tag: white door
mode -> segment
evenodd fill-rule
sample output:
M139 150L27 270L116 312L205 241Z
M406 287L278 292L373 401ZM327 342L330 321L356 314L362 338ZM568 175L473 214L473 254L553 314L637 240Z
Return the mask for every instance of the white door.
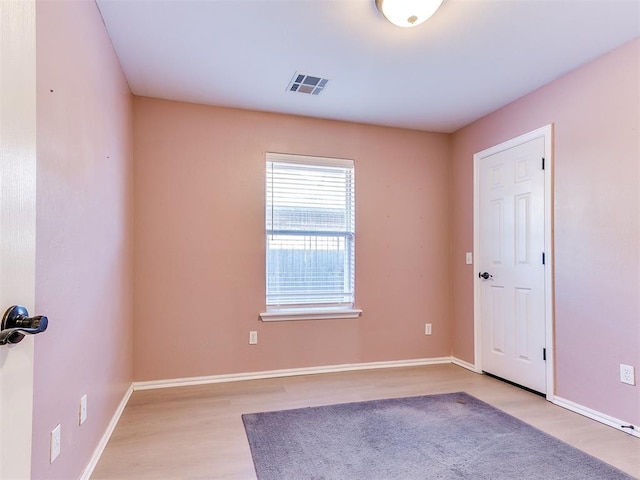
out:
M24 305L32 314L35 291L35 132L36 128L35 117L35 2L27 0L0 0L0 317L8 307L14 304ZM26 479L30 478L33 386L33 337L27 336L22 342L9 346L0 346L0 480Z
M547 335L545 295L545 172L543 163L545 158L545 136L538 136L530 139L515 140L498 148L488 150L476 156L478 180L478 243L476 281L478 282L482 370L538 392L547 393L546 343Z

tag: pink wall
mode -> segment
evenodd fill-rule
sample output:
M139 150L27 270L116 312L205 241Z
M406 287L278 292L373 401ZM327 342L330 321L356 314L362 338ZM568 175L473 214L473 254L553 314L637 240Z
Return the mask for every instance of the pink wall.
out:
M140 381L323 365L446 356L450 354L449 229L449 137L445 135L203 106L136 97L134 110L135 206L135 275L134 378ZM261 323L258 314L265 309L264 187L265 155L267 151L350 158L356 161L356 305L365 311L360 319ZM248 346L248 331L259 331L259 345ZM424 337L424 322L433 322L433 336Z
M464 252L472 250L472 204L473 200L472 157L474 153L549 123L554 123L555 183L554 189L555 269L555 314L557 378L557 395L592 409L640 425L640 388L620 384L618 365L623 363L640 366L640 40L636 40L569 74L457 132L452 136L453 200L453 354L473 362L473 271L464 264Z
M32 479L78 478L84 470L132 378L132 98L95 3L91 1L37 1L37 216L36 311L49 316L50 328L36 339L35 361ZM59 422L61 426L62 454L53 464L49 464L49 433ZM78 426L78 405L82 394L88 394L88 419L83 426Z

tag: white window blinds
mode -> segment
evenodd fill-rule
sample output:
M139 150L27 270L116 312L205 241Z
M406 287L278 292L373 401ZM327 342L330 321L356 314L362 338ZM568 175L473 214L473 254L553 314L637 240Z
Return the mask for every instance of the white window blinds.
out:
M267 153L266 187L266 303L268 308L298 308L353 307L354 298L354 172L353 161L349 160L320 158Z

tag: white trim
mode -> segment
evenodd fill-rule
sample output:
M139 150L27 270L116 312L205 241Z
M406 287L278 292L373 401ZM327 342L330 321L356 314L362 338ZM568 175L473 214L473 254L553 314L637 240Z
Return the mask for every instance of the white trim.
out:
M408 360L373 362L368 363L346 364L288 369L230 374L226 374L197 377L180 378L164 380L133 382L133 391L196 385L222 383L239 381L309 375L375 369L421 366L452 363L451 357L438 357L436 358L428 358Z
M476 366L475 365L457 358L452 356L451 359L451 363L471 371L475 373L482 373L480 369L476 368Z
M634 429L622 428L622 425L630 425L629 423L610 416L581 405L566 399L556 396L553 400L554 404L604 424L631 435L640 438L640 430L636 424Z
M134 390L132 383L126 391L113 416L92 456L90 461L80 478L80 480L89 480L112 434Z
M477 266L476 260L480 258L479 219L479 163L482 158L492 155L537 138L544 137L545 177L544 181L545 195L544 227L545 235L544 244L546 265L545 272L545 307L546 365L546 398L550 401L554 401L555 378L554 345L554 314L553 310L554 298L553 275L554 262L553 245L553 125L549 124L535 130L474 154L473 161L474 202L473 207L473 249L474 267ZM480 287L476 277L478 268L473 268L474 290L474 359L476 371L482 372L481 352L480 297Z
M545 237L544 242L546 267L545 272L545 313L546 323L545 327L546 339L546 352L547 386L546 397L548 401L554 401L555 395L555 341L554 294L555 290L554 281L555 258L554 253L554 210L553 206L554 192L554 152L553 147L554 137L553 124L549 124L538 130L545 138Z
M316 320L321 319L352 319L357 318L362 314L362 310L358 309L303 309L301 310L277 310L259 313L261 320L269 322L276 321Z
M310 156L306 155L289 154L270 152L266 152L266 161L271 162L302 164L329 166L347 168L354 168L354 161L350 159L327 157Z

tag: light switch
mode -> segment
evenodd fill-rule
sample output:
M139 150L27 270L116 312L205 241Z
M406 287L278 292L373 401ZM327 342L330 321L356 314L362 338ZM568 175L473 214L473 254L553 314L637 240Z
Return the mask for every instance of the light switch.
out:
M471 265L473 262L473 256L472 252L466 252L466 263L467 265Z

